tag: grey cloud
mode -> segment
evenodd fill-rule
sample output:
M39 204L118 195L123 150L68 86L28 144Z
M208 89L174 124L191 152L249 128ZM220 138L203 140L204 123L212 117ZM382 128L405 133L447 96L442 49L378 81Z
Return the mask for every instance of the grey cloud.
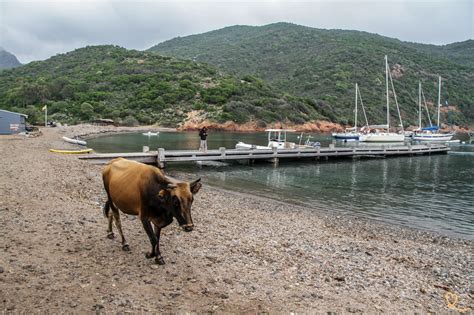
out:
M408 41L442 44L473 38L473 0L453 0L411 1L407 0L369 1L358 1L354 0L336 1L323 0L317 1L264 0L260 1L157 1L91 1L44 1L0 0L0 46L13 53L23 62L42 59L88 45L107 44L115 44L128 48L145 49L160 42L174 37L200 33L236 24L259 25L283 21L319 28L353 29L371 32Z

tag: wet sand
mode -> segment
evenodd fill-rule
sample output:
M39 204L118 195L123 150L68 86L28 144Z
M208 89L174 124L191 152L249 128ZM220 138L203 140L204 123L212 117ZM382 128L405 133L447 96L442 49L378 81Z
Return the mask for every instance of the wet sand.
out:
M184 311L207 312L339 312L343 313L376 312L445 312L449 310L445 300L446 292L451 291L459 296L458 308L473 308L473 242L349 217L337 216L267 199L227 191L205 184L196 196L193 208L194 231L186 234L174 223L163 230L160 244L166 266L156 265L153 259L146 259L144 253L149 250L149 241L139 221L134 217L122 216L122 225L132 251L122 252L119 239L106 239L107 220L103 217L101 208L105 200L100 172L102 167L78 160L76 156L49 153L48 148L72 149L77 147L62 142L61 137L122 130L112 127L73 126L57 128L43 128L40 137L0 136L0 311L23 312L173 312ZM167 172L182 178L170 167Z

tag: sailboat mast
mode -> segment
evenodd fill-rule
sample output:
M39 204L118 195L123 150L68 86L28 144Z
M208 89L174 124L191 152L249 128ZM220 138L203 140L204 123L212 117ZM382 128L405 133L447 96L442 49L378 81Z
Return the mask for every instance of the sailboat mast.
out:
M389 131L390 126L389 115L389 95L388 88L389 90L388 83L388 59L386 54L385 57L385 63L386 81L386 98L387 116L387 130Z
M357 118L358 102L358 83L356 83L355 90L356 90L355 97L355 122L354 127L356 131L357 129Z
M440 129L441 128L440 123L440 106L441 106L440 102L441 86L441 76L439 76L439 80L438 97L438 102L437 121L438 129Z
M420 131L422 127L421 124L421 113L422 109L421 100L421 83L419 80L419 127Z

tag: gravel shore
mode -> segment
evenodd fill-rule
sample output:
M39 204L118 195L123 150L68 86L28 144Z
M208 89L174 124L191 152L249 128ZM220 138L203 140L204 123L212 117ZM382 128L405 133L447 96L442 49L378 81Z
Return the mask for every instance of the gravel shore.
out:
M149 250L149 242L140 222L134 217L122 215L122 226L132 251L122 252L119 238L112 240L106 238L107 220L103 217L101 207L106 199L101 180L101 167L78 160L76 156L49 153L48 148L71 149L76 146L62 142L61 136L88 135L104 131L111 132L124 129L112 127L73 126L57 128L43 128L39 137L0 136L0 311L7 312L144 312L284 312L311 312L370 313L445 312L449 310L445 298L447 291L456 294L459 299L455 307L472 311L474 292L472 271L474 246L472 241L446 238L435 234L381 224L369 221L311 211L305 208L224 190L204 184L193 204L194 231L186 234L174 223L163 230L160 244L166 266L156 265L153 259L146 259L144 253Z

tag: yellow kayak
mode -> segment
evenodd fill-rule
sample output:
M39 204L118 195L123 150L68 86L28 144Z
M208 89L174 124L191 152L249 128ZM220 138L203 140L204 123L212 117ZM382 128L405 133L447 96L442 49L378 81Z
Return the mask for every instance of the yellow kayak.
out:
M94 149L92 149L88 148L90 149L74 150L65 150L49 149L50 152L66 154L80 154L89 153Z

